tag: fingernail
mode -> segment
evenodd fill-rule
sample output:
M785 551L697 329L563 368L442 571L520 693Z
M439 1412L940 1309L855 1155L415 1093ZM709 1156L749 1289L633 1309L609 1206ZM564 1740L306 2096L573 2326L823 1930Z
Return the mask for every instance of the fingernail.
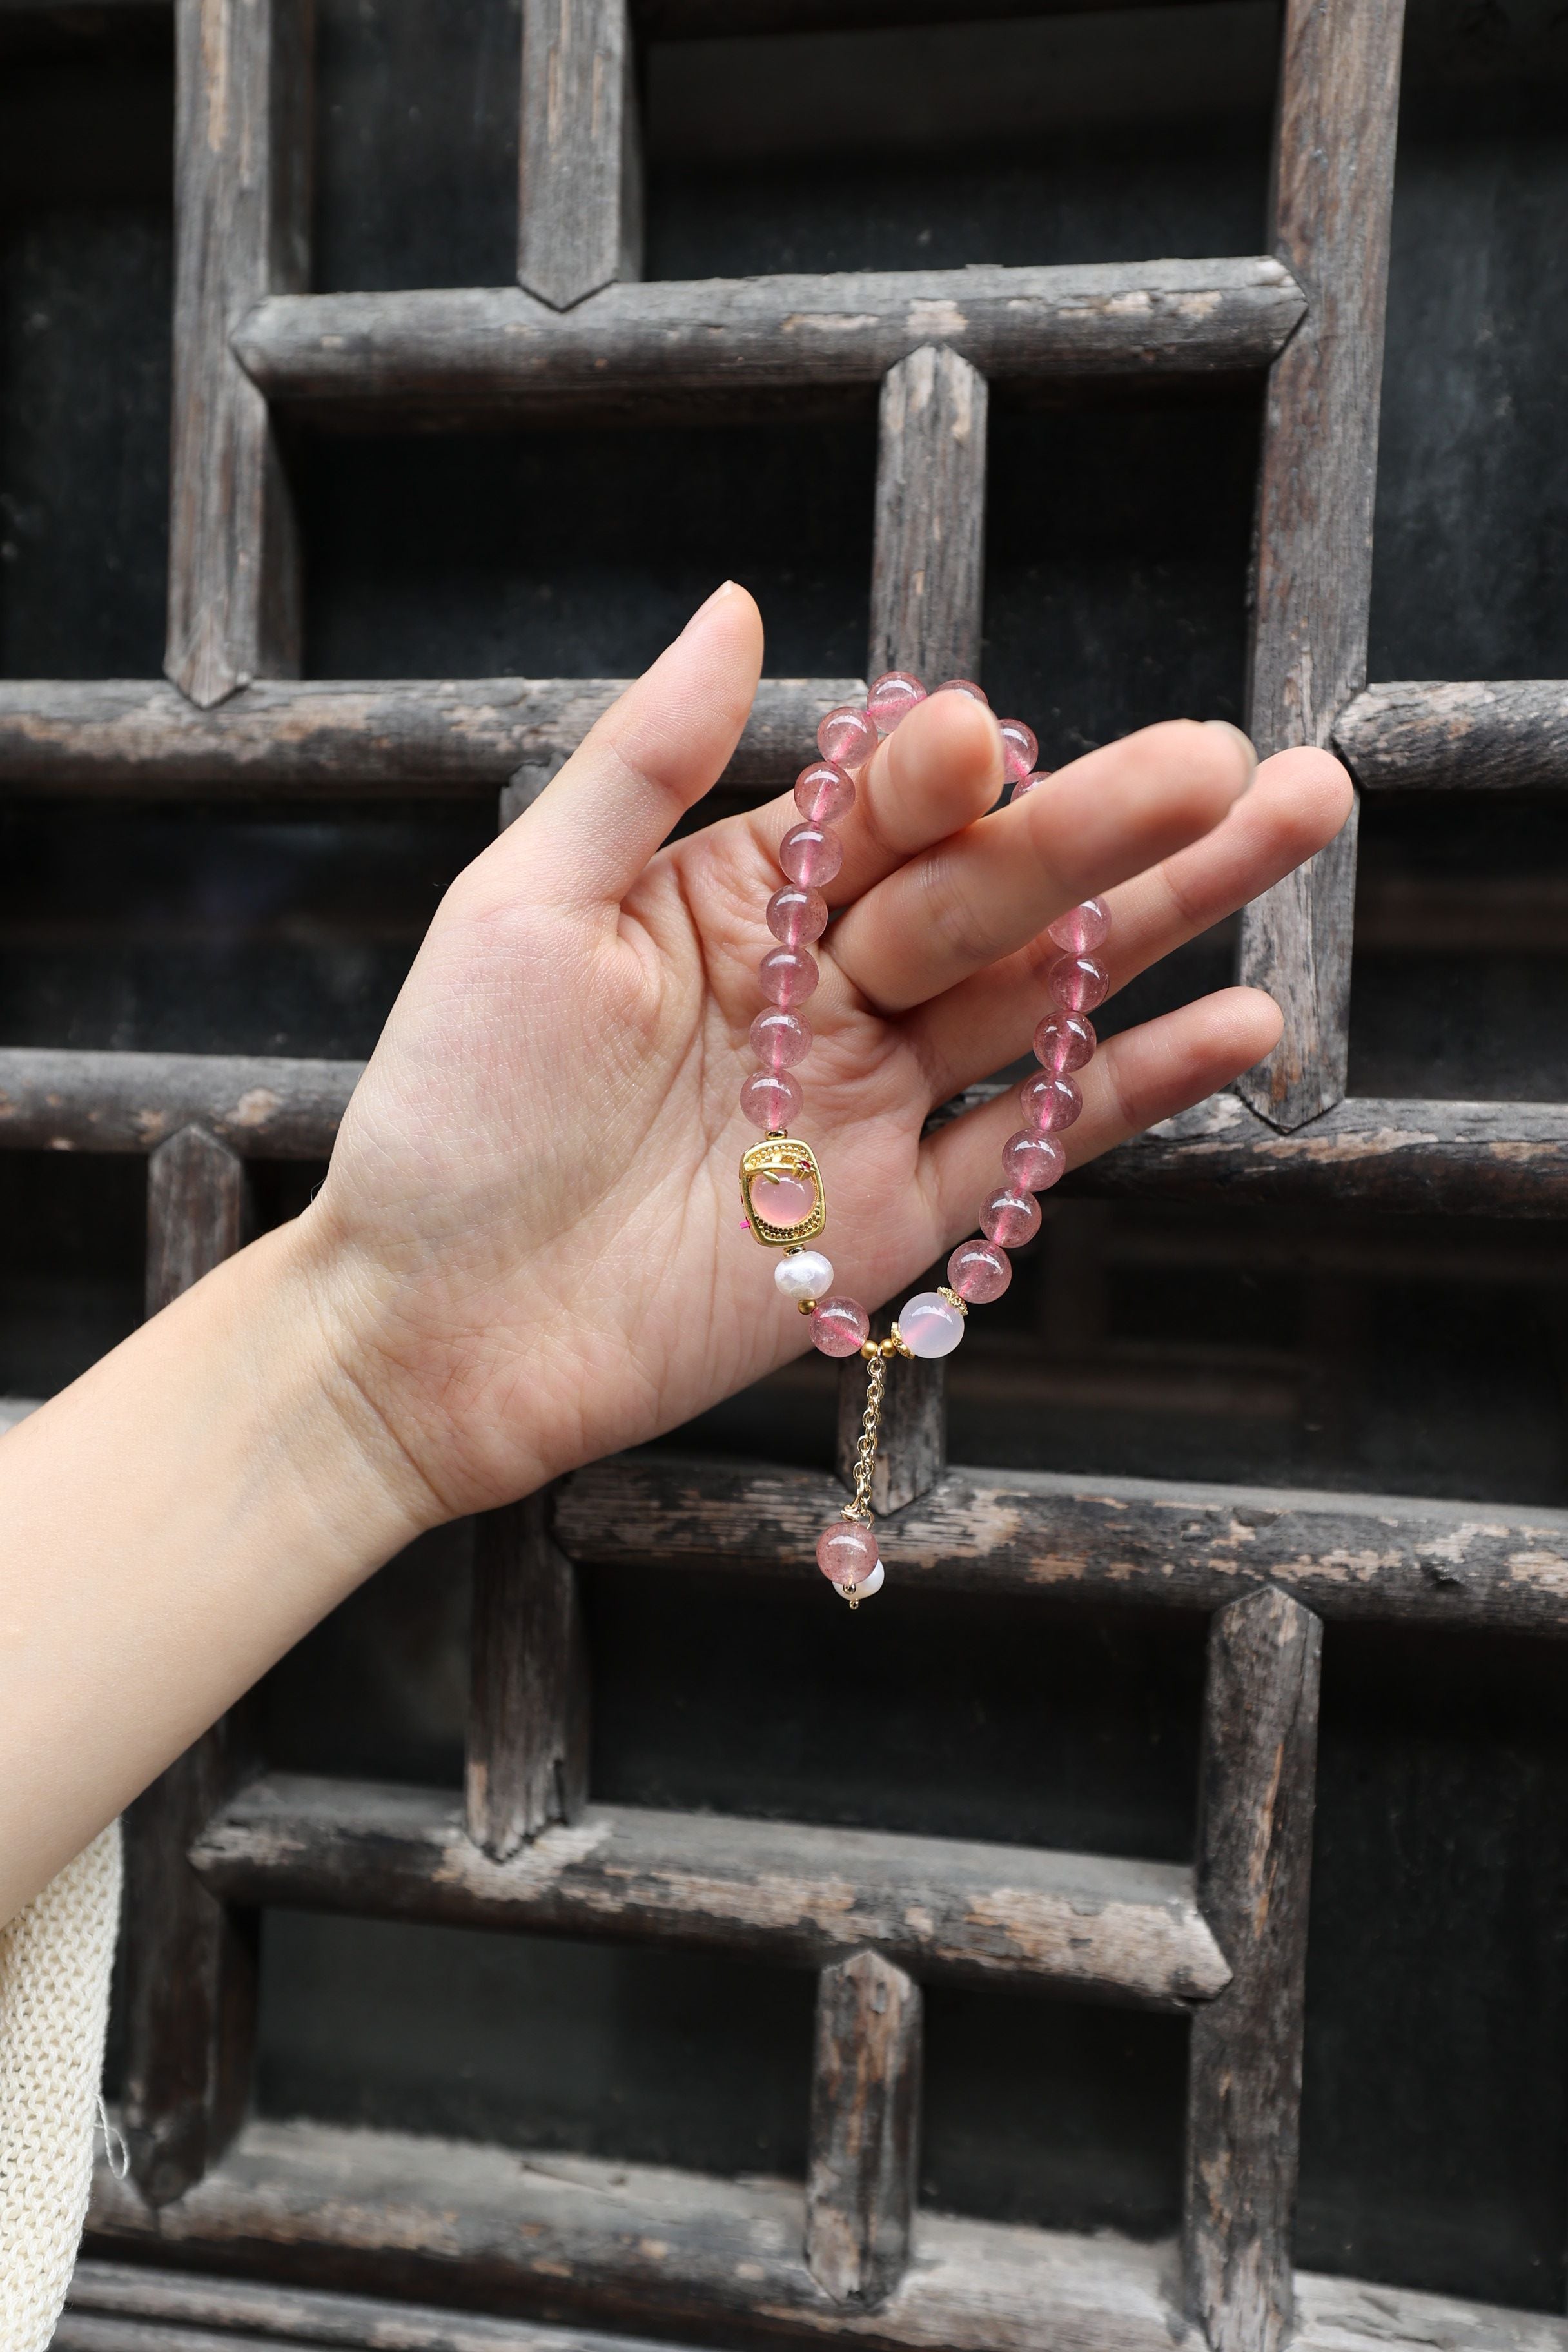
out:
M1250 783L1258 763L1257 751L1250 739L1241 729L1226 720L1214 719L1204 724L1230 737L1242 750L1247 764L1247 778L1242 789L1246 790Z
M732 580L726 580L697 608L685 625L682 635L696 625L708 612L735 592L736 584Z

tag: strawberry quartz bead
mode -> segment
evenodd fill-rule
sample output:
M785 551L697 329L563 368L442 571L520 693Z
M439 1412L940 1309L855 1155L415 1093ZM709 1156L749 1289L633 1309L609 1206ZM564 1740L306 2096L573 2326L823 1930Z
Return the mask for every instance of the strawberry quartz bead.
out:
M1060 1132L1072 1126L1082 1113L1081 1091L1071 1078L1042 1070L1020 1088L1019 1098L1026 1125L1042 1133Z
M1110 915L1101 900L1091 898L1070 909L1049 926L1047 935L1056 944L1071 954L1080 956L1091 952L1101 945L1108 936L1110 929Z
M774 1072L759 1071L752 1074L742 1085L740 1101L747 1120L767 1133L785 1129L802 1109L804 1097L801 1087L786 1069Z
M818 967L814 958L804 950L781 946L770 951L762 961L758 974L763 997L773 1004L785 1008L808 999L818 984Z
M804 887L816 887L837 877L843 863L843 847L838 835L825 824L801 824L788 830L781 842L778 854L780 866L788 878Z
M1002 1152L1003 1166L1013 1186L1033 1192L1044 1191L1058 1181L1066 1169L1065 1150L1054 1135L1020 1130L1009 1139Z
M865 709L846 705L834 709L819 723L816 740L824 759L846 769L857 769L875 752L879 739L877 728Z
M1093 1056L1098 1042L1093 1024L1083 1014L1057 1011L1040 1022L1035 1033L1033 1051L1044 1068L1055 1076L1066 1076L1084 1067Z
M856 786L845 769L829 760L809 764L795 780L793 797L804 818L814 824L827 824L841 818L853 807L856 798Z
M1016 1248L1034 1236L1041 1223L1041 1211L1031 1192L1003 1189L992 1193L982 1205L979 1221L986 1238L1006 1248Z
M813 1043L813 1033L804 1018L785 1009L771 1009L755 1016L749 1033L752 1048L769 1074L789 1069L805 1059Z
M776 892L769 901L764 914L770 932L783 944L793 949L815 941L826 928L828 914L826 901L818 891L790 883Z
M933 692L953 692L962 693L983 707L989 709L988 698L982 688L974 680L960 677L954 677L943 681Z
M927 698L925 688L912 674L896 670L882 675L872 685L868 695L867 710L880 735L889 734L910 711Z
M852 1586L862 1591L879 1566L879 1546L873 1530L856 1523L841 1521L827 1528L819 1538L816 1552L819 1568L829 1581L841 1588Z
M1010 803L1016 803L1049 780L1052 772L1036 771L1026 775L1015 782L1010 797Z
M1012 1268L1005 1251L990 1242L973 1239L962 1243L950 1256L947 1270L949 1285L967 1303L976 1305L992 1303L1005 1293L1010 1284Z
M1015 783L1022 782L1032 772L1038 749L1037 737L1025 722L1012 718L998 721L1003 742L1005 765L1007 778Z
M869 1336L869 1318L858 1301L840 1294L820 1300L809 1320L812 1343L828 1357L846 1358L858 1354Z
M1064 1011L1081 1013L1092 1010L1103 1002L1109 992L1109 973L1103 965L1087 955L1066 955L1051 965L1047 976L1048 986L1056 1004Z

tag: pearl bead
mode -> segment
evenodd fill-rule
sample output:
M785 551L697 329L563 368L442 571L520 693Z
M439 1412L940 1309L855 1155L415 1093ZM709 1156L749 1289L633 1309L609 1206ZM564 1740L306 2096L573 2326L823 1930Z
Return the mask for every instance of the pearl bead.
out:
M1078 1013L1090 1011L1102 1003L1109 992L1109 973L1104 966L1087 955L1066 955L1050 966L1047 980L1054 1001L1063 1010Z
M830 1261L821 1252L801 1250L782 1256L774 1266L775 1286L784 1297L793 1301L823 1299L831 1291L835 1272Z
M764 999L785 1008L808 999L818 984L818 967L814 958L804 949L779 946L764 956L759 968L759 983Z
M881 1590L885 1580L885 1568L879 1559L865 1580L857 1584L855 1596L858 1601L870 1597Z
M1064 1172L1066 1162L1064 1148L1054 1135L1019 1131L1009 1139L1003 1150L1003 1165L1013 1184L1032 1192L1042 1192L1057 1182Z
M1072 955L1079 956L1091 952L1101 945L1109 934L1111 923L1109 911L1101 900L1091 898L1068 910L1048 927L1048 937L1058 946Z
M959 1308L935 1290L914 1295L901 1308L898 1319L900 1333L914 1357L931 1360L943 1358L952 1352L963 1336L965 1318Z
M857 798L854 782L841 766L825 760L807 766L796 779L794 789L795 801L804 818L816 824L831 823L844 816L853 806Z
M1036 736L1024 721L1013 719L999 720L1006 774L1013 782L1022 782L1032 772L1038 747Z
M784 1009L771 1009L755 1016L749 1032L752 1047L769 1072L785 1070L804 1061L810 1049L814 1035L807 1023L800 1015Z
M847 1358L858 1353L869 1334L869 1318L861 1304L845 1295L822 1298L812 1317L810 1326L812 1341L821 1352L832 1358Z
M802 1108L804 1097L800 1086L786 1069L771 1072L760 1071L752 1074L742 1087L741 1106L748 1120L767 1133L787 1128Z
M990 1195L982 1205L979 1221L984 1233L991 1240L1009 1249L1017 1248L1034 1236L1041 1223L1041 1212L1037 1202L1030 1192L1001 1190Z
M791 880L808 888L834 880L843 865L843 847L839 835L827 825L802 824L788 830L781 842L778 854L781 867Z
M874 1531L853 1521L838 1521L829 1526L819 1538L816 1554L822 1572L836 1585L854 1584L858 1591L879 1566L879 1548Z
M927 698L925 688L911 673L893 671L883 675L873 683L868 695L867 710L881 736L890 733L910 711Z
M824 758L847 770L858 767L875 752L879 740L876 727L865 709L846 705L836 708L822 719L817 729L817 743Z
M791 948L807 945L818 939L826 927L829 910L820 892L791 883L783 887L769 899L764 915L771 933L784 945Z
M951 1255L947 1268L949 1286L970 1304L988 1304L1002 1297L1010 1285L1012 1267L1005 1250L989 1242L973 1239L961 1244Z

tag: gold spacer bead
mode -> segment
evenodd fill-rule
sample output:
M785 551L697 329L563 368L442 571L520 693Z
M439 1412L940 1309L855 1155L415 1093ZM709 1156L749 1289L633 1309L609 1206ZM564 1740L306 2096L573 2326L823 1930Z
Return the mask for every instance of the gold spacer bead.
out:
M859 1352L863 1360L869 1361L876 1359L883 1352L881 1345L873 1339L868 1339L861 1346Z
M967 1317L968 1305L956 1291L946 1286L940 1286L938 1294L955 1307L962 1316Z
M786 1257L793 1255L804 1254L804 1244L798 1242L795 1242L785 1245L783 1254Z
M818 1303L814 1299L805 1299L797 1302L797 1311L804 1316L809 1316L814 1313Z
M881 1344L881 1352L885 1358L890 1359L897 1355L900 1355L909 1360L913 1360L913 1352L904 1340L897 1322L891 1326L890 1334Z

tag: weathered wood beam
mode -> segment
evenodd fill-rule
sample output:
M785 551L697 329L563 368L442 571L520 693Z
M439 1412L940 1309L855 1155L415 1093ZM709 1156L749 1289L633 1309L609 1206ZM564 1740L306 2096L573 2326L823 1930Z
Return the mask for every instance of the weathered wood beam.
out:
M237 1917L196 1880L184 1857L191 1840L248 1763L239 1717L224 1717L156 1779L126 1811L123 1942L126 2025L124 2127L132 2179L153 2207L183 2195L237 2129L248 2094L255 2005L255 1923ZM241 1245L247 1212L244 1160L216 1137L192 1125L158 1145L148 1163L147 1312L154 1315Z
M522 0L521 92L518 280L524 290L562 311L616 280L640 277L642 248L642 181L633 39L627 0Z
M459 1805L443 1791L278 1775L252 1783L215 1816L193 1844L191 1861L205 1884L225 1899L371 1916L429 1919L507 1931L663 1942L818 1968L870 1947L920 1975L1068 1987L1083 1995L1180 2011L1213 1997L1228 1975L1193 1899L1191 1873L1174 1865L759 1821L591 1805L574 1824L548 1828L506 1863L491 1860L468 1839Z
M874 1952L860 1952L821 1971L817 1996L805 2205L805 2259L813 2276L836 2302L870 2309L894 2293L907 2267L917 2195L922 2048L922 2000L920 1988L904 1971Z
M258 682L211 711L196 709L172 688L150 681L0 681L0 797L106 795L139 799L323 798L478 795L498 791L521 765L567 757L628 682L623 680L501 678L464 680ZM723 783L731 791L766 793L785 785L826 709L865 695L863 679L764 679Z
M166 673L198 707L208 708L262 674L288 675L300 666L300 556L291 499L266 399L233 358L230 331L259 299L308 286L310 87L313 45L310 0L176 0L175 254L171 520Z
M1337 714L1365 682L1379 413L1404 0L1286 0L1273 202L1273 247L1306 292L1309 311L1269 373L1258 501L1248 700L1250 731L1264 755L1293 744L1328 744ZM1268 1060L1237 1083L1244 1098L1283 1130L1293 1130L1342 1099L1346 1083L1356 835L1355 811L1336 841L1254 903L1243 918L1239 975L1273 993L1284 1014L1284 1035Z
M952 21L958 12L952 0L635 0L634 16L639 30L648 38L666 40L730 36L867 29ZM1121 0L984 0L987 19L1059 13L1088 13L1121 4ZM1167 5L1186 5L1186 0L1167 0Z
M1170 2304L1171 2247L921 2214L919 2264L877 2312L834 2305L801 2258L804 2197L797 2185L773 2181L732 2182L556 2152L521 2163L515 2150L304 2123L253 2122L219 2168L177 2207L155 2217L102 2167L95 2184L84 2278L94 2310L112 2309L111 2294L166 2326L157 2352L172 2352L179 2323L287 2342L424 2352L605 2352L580 2326L647 2326L660 2338L753 2344L837 2341L892 2352L1168 2352L1188 2334L1182 2314ZM1568 2352L1568 2322L1552 2315L1510 2311L1393 2287L1299 2274L1297 2305L1301 2352ZM519 2321L544 2314L567 2334L542 2339ZM200 2272L266 2277L267 2288Z
M1333 726L1333 744L1363 790L1561 792L1568 788L1568 681L1550 680L1389 683L1367 687L1339 713Z
M286 1058L11 1048L0 1050L0 1148L147 1153L191 1124L199 1124L242 1158L320 1159L328 1157L346 1103L361 1074L362 1064Z
M1303 2011L1322 1631L1321 1620L1283 1591L1265 1588L1222 1609L1211 1625L1205 1706L1198 1862L1200 1898L1234 1971L1226 1990L1192 2025L1183 2203L1185 2304L1215 2352L1278 2352L1293 2325L1292 2248L1299 2161Z
M1410 1498L956 1467L902 1517L888 1542L900 1585L936 1591L1086 1597L1213 1612L1266 1584L1278 1585L1325 1617L1353 1622L1408 1622L1568 1635L1568 1512ZM583 1564L645 1559L756 1576L814 1578L816 1538L843 1492L829 1474L652 1452L616 1457L573 1474L558 1489L555 1526L564 1550Z
M977 676L981 646L988 389L984 377L957 351L928 342L900 361L884 378L879 406L868 676L906 668L933 687L947 677Z
M875 384L920 345L938 341L959 352L988 378L1226 373L1268 366L1299 324L1304 301L1290 271L1272 257L871 273L616 284L563 313L515 289L271 297L237 327L233 348L268 400L325 410L372 406L381 422L409 413L508 415L633 395L639 414L653 394Z

